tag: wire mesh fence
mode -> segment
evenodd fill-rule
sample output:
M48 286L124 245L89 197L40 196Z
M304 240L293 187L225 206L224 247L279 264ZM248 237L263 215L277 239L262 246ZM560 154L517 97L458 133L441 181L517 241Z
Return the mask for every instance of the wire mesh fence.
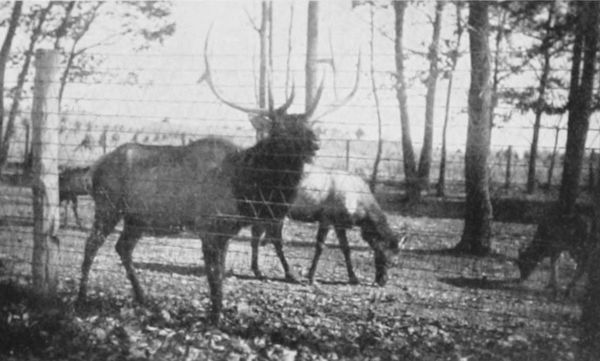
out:
M375 272L373 251L357 228L348 233L351 256L361 285L350 285L346 263L333 231L329 236L316 274L317 286L284 283L281 263L270 245L261 246L260 265L267 281L257 280L250 267L250 233L246 228L232 240L227 259L226 310L241 309L241 299L258 309L274 311L285 322L294 308L306 318L326 318L332 342L341 344L345 341L344 328L357 333L373 318L383 320L375 345L396 352L404 347L398 336L410 337L413 328L426 323L434 348L451 350L464 337L473 337L477 333L493 341L489 348L508 355L522 349L524 359L571 358L576 342L578 307L576 297L557 297L544 289L550 265L544 261L528 282L517 283L518 271L514 263L519 249L533 237L534 225L494 222L492 238L493 256L481 258L456 255L445 251L460 240L463 221L401 216L388 211L385 216L395 233L407 235L407 241L390 263L388 284L383 288L372 287ZM60 133L59 165L61 169L89 166L124 143L181 146L210 135L225 137L241 147L248 147L255 143L255 135L243 117L228 113L217 101L173 100L173 96L158 99L142 94L136 101L138 105L119 113L121 106L129 107L132 100L114 96L76 98L71 93L71 101L94 105L97 110L107 103L119 103L105 112L63 112L60 129L46 130ZM33 215L31 185L27 168L31 140L25 119L13 137L10 162L2 174L0 212L0 263L3 279L31 279ZM203 303L208 295L200 236L189 232L183 235L169 236L145 235L134 253L134 265L148 294L155 299L176 298ZM321 137L316 163L324 167L326 174L341 169L368 179L371 172L378 141L349 135L364 125L369 116L348 117L349 112L371 107L368 95L359 96L356 103L328 123L324 120L317 124ZM84 247L94 220L94 203L90 195L79 196L78 212L82 222L81 228L74 223L71 208L61 208L60 249L60 287L73 295L79 281ZM89 281L92 294L110 298L129 294L130 287L118 254L113 250L123 226L119 225L100 250L93 267ZM284 251L295 273L303 281L314 256L318 225L287 220L284 227ZM528 158L506 146L495 145L489 160L491 182L494 187L524 187ZM383 198L398 191L404 179L401 144L396 140L385 140L378 172L379 192ZM460 141L456 141L449 156L447 174L449 187L462 193L464 168ZM556 186L560 177L562 147L555 153L550 147L538 163L538 174ZM146 115L130 115L136 109L155 106L158 101L169 107L184 107L189 103L204 109L191 116L168 117L168 109L153 114L146 123ZM253 86L238 80L236 71L221 70L225 79L237 79L232 84L222 84L223 91L252 92ZM582 187L586 186L593 171L593 146L587 153ZM574 273L574 261L566 258L560 262L562 283ZM187 82L189 92L203 95L205 85ZM283 310L262 302L276 300L291 307ZM431 175L438 173L439 153L436 149ZM554 172L547 178L550 157L556 157ZM391 94L386 107L396 109ZM302 334L300 326L291 322L293 329ZM386 122L395 123L396 115ZM25 109L20 117L28 118Z

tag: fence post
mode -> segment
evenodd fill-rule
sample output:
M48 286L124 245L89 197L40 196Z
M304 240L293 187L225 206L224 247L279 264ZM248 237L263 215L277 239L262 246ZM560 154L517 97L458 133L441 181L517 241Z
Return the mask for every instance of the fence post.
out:
M593 149L592 148L591 153L589 159L589 171L588 175L589 175L588 181L588 186L590 191L592 191L595 184L595 175L594 164L596 156L595 155L595 150Z
M345 166L345 170L348 171L350 170L350 166L349 161L350 163L350 141L348 138L346 141L346 149Z
M54 50L37 50L35 60L35 66L36 70L33 94L32 117L32 133L33 175L32 185L33 197L33 249L32 266L33 286L35 290L43 295L51 295L55 293L58 284L59 256L59 241L56 235L59 226L58 187L59 115L58 95L59 91L59 52Z
M507 151L506 154L507 158L507 162L505 176L505 183L504 187L507 189L510 188L511 179L512 159L512 146L509 146Z

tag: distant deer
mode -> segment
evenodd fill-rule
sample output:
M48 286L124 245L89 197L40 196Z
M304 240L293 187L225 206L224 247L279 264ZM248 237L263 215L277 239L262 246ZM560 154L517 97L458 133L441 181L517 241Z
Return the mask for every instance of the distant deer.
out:
M562 252L567 251L576 262L576 270L574 276L564 292L569 295L576 283L585 272L588 261L588 256L597 244L593 232L594 225L592 218L581 213L566 215L560 214L557 209L553 209L540 221L532 242L523 250L519 252L517 261L522 281L527 279L540 261L550 256L551 268L548 286L555 293L557 289L558 260Z
M325 240L330 228L334 228L345 260L350 284L355 284L359 283L352 266L349 243L346 234L346 230L356 226L360 227L362 237L374 251L375 273L375 282L382 286L386 283L389 259L399 248L399 238L388 225L386 216L363 179L346 171L334 170L328 170L312 165L306 165L304 172L304 176L300 184L297 196L288 213L290 219L305 222L318 222L318 229L316 240L315 253L308 274L308 279L312 284L319 259L323 249ZM256 224L252 226L252 270L258 278L262 277L258 264L258 248L261 235L267 231L266 239L275 239L279 242L282 235L281 223L275 226ZM401 237L401 243L407 238ZM286 274L286 278L292 277Z
M213 94L224 104L247 113L261 116L256 125L267 136L248 149L242 149L227 140L215 137L204 138L184 146L154 146L135 144L125 144L106 154L91 167L92 194L95 204L94 226L86 242L78 299L82 301L86 297L89 272L98 250L119 221L124 220L123 229L115 246L131 283L137 301L144 302L144 295L133 266L132 253L138 241L144 233L169 231L183 228L198 234L201 240L212 305L209 321L216 324L219 320L222 307L222 286L228 242L242 227L251 225L258 221L279 224L288 212L297 192L305 164L311 162L318 148L317 138L309 122L316 108L323 89L323 83L319 86L314 100L303 114L288 114L287 110L293 102L294 90L283 105L276 109L256 109L240 106L222 97L214 86L207 54L209 35L206 36L204 58L206 71L204 78ZM282 254L281 243L274 242L276 249Z
M63 225L67 227L68 221L68 206L70 202L71 204L74 216L77 224L79 228L83 228L78 212L78 196L87 195L91 189L91 181L89 177L90 166L87 167L65 168L59 172L59 202L64 204L64 218Z

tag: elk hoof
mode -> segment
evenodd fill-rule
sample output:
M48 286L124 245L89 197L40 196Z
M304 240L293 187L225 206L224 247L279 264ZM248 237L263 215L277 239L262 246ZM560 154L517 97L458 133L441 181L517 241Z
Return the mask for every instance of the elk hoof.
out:
M353 285L357 285L360 284L360 283L356 276L354 276L349 278L349 284Z
M266 278L263 273L259 271L255 271L253 272L254 274L256 279L263 280Z

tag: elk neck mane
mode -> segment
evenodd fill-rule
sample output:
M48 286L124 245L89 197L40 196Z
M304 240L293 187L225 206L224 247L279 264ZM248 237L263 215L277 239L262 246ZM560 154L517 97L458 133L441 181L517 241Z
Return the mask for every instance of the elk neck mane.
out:
M277 219L283 218L296 196L298 186L302 178L305 163L310 163L319 147L317 137L313 131L300 120L288 119L285 125L275 126L267 137L259 141L252 147L232 155L232 160L236 175L232 178L234 195L238 200L238 205L241 215L248 218Z

